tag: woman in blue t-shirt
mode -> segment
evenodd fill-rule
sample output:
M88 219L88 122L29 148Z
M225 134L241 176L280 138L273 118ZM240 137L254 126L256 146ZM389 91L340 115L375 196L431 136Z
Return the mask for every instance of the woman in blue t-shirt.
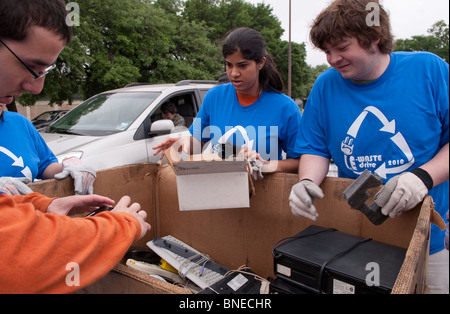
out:
M220 152L226 143L230 143L238 147L239 155L258 162L252 164L264 172L297 172L300 154L298 150L298 136L301 118L300 110L294 101L282 93L284 88L280 74L276 69L272 58L266 50L266 43L262 35L257 31L250 28L239 28L229 33L223 46L222 52L225 59L226 69L229 82L211 89L206 96L195 120L190 129L191 137L180 139L170 138L161 144L154 147L156 151L155 155L175 144L183 148L185 152L198 153L201 147L204 153ZM286 158L282 159L285 152Z

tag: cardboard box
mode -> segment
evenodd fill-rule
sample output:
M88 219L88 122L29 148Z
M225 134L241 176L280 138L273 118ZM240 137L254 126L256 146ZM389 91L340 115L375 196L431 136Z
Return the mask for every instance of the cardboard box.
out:
M380 226L375 226L361 213L349 207L341 194L353 180L337 178L327 178L321 186L326 197L315 202L319 215L318 220L314 222L293 216L290 209L288 198L292 187L297 181L297 176L292 174L279 174L266 175L263 180L254 182L256 194L250 201L250 207L220 210L180 211L177 193L176 175L170 165L141 164L116 168L99 172L94 187L94 193L114 198L117 202L122 195L130 195L133 201L139 202L148 214L148 222L152 225L152 229L144 238L137 242L134 246L148 249L145 244L156 236L172 235L200 251L209 255L218 263L232 269L245 265L257 274L265 278L273 275L273 258L271 254L272 247L278 240L297 233L313 223L321 226L334 228L341 231L409 249L392 292L396 294L421 293L425 291L425 273L429 246L430 224L434 214L432 199L428 197L414 209L394 219L389 219ZM189 293L189 291L163 282L156 282L152 279L120 264L107 276L93 285L80 291L80 293ZM50 180L32 184L31 188L35 191L51 196L64 196L73 194L73 181L69 178L61 181ZM377 189L372 189L369 193L373 196Z
M250 207L250 201L249 176L247 170L247 162L244 160L223 160L216 154L204 154L192 156L190 161L182 161L172 147L165 154L176 175L176 182L178 194L179 211L222 209Z

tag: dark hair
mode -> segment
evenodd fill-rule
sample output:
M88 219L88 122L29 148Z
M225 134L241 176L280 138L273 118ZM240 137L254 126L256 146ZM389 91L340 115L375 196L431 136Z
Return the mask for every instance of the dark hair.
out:
M336 45L347 37L355 37L361 46L368 51L373 41L380 39L378 46L381 53L390 53L394 45L394 41L390 25L389 16L380 4L378 0L336 0L318 15L313 23L310 34L310 39L313 45L325 51L324 44ZM367 7L369 3L377 4L379 11L379 25L367 24L367 18L371 12Z
M0 11L0 39L10 39L18 41L24 40L27 36L31 26L39 26L55 32L58 35L64 40L66 44L70 42L72 34L72 28L67 24L66 19L67 14L66 5L64 0L1 0Z
M229 83L229 79L227 73L228 72L223 72L225 73L222 73L218 80L219 85L220 84L224 84Z
M176 114L178 111L176 105L172 102L167 102L162 104L161 109L162 113L167 114L167 113Z
M259 76L259 82L264 90L271 90L275 92L281 93L284 88L282 79L280 74L275 67L273 58L268 53L266 48L267 46L264 37L256 30L244 27L233 30L229 33L225 40L222 50L223 57L225 58L229 55L234 53L240 51L245 59L252 60L259 63L263 57L266 57L266 61L265 65L261 70Z

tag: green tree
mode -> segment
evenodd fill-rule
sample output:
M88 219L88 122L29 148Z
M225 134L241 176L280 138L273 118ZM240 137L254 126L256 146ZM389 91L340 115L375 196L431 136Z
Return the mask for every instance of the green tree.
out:
M301 99L306 98L309 93L307 88L310 75L310 70L305 60L306 58L306 49L304 43L300 44L293 42L291 50L292 56L292 85L291 96L295 99L299 98ZM273 56L276 64L276 66L282 76L286 91L287 92L288 85L289 49L289 41L276 40L268 43L268 49Z
M288 42L280 40L284 31L278 18L272 14L273 9L264 3L259 3L255 5L246 2L242 0L186 0L184 9L182 12L183 17L189 21L196 21L205 25L209 32L208 38L220 47L223 40L227 33L231 30L240 27L250 27L260 31L266 40L268 47L268 52L273 56L277 68L281 73L286 89L288 81ZM306 57L306 50L304 44L292 43L292 98L306 98L309 69L305 61Z
M288 60L288 42L280 40L284 31L279 20L272 13L272 7L263 3L254 5L240 0L77 0L80 10L80 25L73 28L74 32L72 42L63 50L57 61L57 68L47 76L43 92L37 96L26 94L17 100L22 104L32 105L39 99L48 99L50 104L60 104L64 101L72 102L75 97L87 98L102 91L121 87L134 82L160 83L165 82L174 82L186 79L217 79L224 70L223 59L221 52L222 41L229 30L243 26L251 27L260 31L267 40L269 53L273 56L287 86ZM293 65L293 98L306 97L309 69L305 62L306 53L304 45L293 43L292 55Z
M50 104L73 100L73 95L81 95L84 99L106 90L122 87L133 82L147 82L152 83L173 82L185 79L213 79L220 73L221 67L216 46L207 37L208 31L204 26L196 22L186 22L177 12L180 1L166 0L159 3L148 0L79 0L80 14L80 25L73 28L73 40L62 52L57 61L58 68L48 75L43 92L36 96L26 94L18 101L32 106L39 97L49 99Z
M88 97L105 90L122 87L130 83L139 81L144 82L157 82L161 81L156 72L159 64L164 64L169 54L172 44L170 35L175 32L174 25L166 17L167 15L163 9L157 8L148 1L88 0L83 0L79 7L84 9L81 15L82 26L74 28L75 33L88 48L91 61L85 66L86 72L86 79L83 91L84 96Z
M322 64L314 67L308 66L309 67L308 76L308 82L305 86L305 93L306 97L304 98L307 98L312 89L315 82L319 75L330 68L331 67L327 64Z
M449 28L447 24L442 20L435 23L428 31L428 36L419 35L415 36L412 36L412 39L397 39L395 46L395 51L426 51L434 53L439 56L447 62L449 62Z

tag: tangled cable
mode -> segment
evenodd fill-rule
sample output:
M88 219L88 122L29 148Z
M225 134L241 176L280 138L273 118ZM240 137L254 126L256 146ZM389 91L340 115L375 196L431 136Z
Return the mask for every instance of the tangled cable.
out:
M178 272L180 276L182 279L186 279L187 275L191 272L193 268L202 266L199 272L201 277L203 273L205 268L206 263L213 260L208 256L209 255L199 253L195 255L193 255L185 260L183 262L180 266ZM193 260L197 258L200 257L199 261L193 262Z

